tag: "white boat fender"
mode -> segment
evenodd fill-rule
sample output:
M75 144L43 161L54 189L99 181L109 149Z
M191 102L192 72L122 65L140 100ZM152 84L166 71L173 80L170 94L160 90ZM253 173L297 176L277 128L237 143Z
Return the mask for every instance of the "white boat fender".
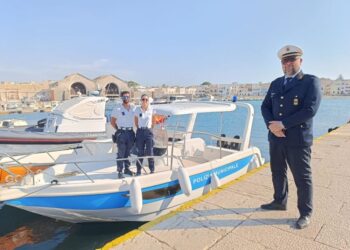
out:
M190 196L191 192L192 192L192 188L189 176L185 168L181 167L179 167L178 170L178 178L180 185L180 186L182 190L185 194L186 196Z
M142 210L143 202L141 186L139 182L136 178L134 178L131 183L130 186L130 194L131 208L133 213L140 214L141 210Z
M221 182L216 173L214 171L211 175L211 188L214 189L219 188L217 187L221 186Z

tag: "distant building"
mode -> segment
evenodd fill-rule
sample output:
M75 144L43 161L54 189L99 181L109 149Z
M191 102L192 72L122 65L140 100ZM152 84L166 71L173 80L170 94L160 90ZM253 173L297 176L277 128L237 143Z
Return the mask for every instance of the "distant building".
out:
M259 83L257 84L252 84L252 94L250 95L254 96L259 97L264 97L267 93L268 89L270 85L269 83Z
M121 92L124 90L130 90L126 82L113 75L106 75L98 77L92 80L78 73L67 75L64 79L57 81L45 81L41 83L25 83L1 82L0 87L0 102L15 101L26 101L24 100L33 101L61 101L73 98L79 95L88 95L93 92L98 92L103 96L111 98L119 97Z
M61 101L73 98L79 95L88 95L94 92L110 98L117 98L123 90L131 91L131 95L135 100L139 100L140 96L145 93L154 98L158 98L167 97L175 95L182 95L189 99L208 96L212 96L216 99L225 100L229 100L234 96L246 98L263 98L267 93L270 83L249 83L239 84L235 82L231 84L211 84L199 85L188 87L178 87L174 86L150 87L138 86L130 89L125 81L113 75L106 75L100 76L94 79L90 79L78 73L67 76L58 81L52 81L48 80L40 83L30 82L23 83L7 82L0 82L0 105L9 102L16 102L29 103L35 101ZM350 96L350 80L344 79L341 75L335 80L324 78L320 79L322 93L327 96Z
M334 96L341 96L350 95L350 80L344 80L342 76L340 75L330 86L330 94Z
M100 76L92 80L80 74L76 73L65 77L64 79L50 84L50 89L46 91L50 92L51 100L60 101L69 99L78 96L79 94L84 95L88 95L92 92L97 91L103 96L114 98L119 97L121 91L125 90L129 90L127 83L119 78L113 75Z
M22 101L24 102L36 99L36 96L40 91L47 90L49 85L47 82L43 83L28 83L16 84L12 82L10 83L2 83L0 86L0 102Z
M113 75L104 75L106 76L101 76L95 79L94 81L96 84L97 90L99 90L100 91L102 96L105 96L111 98L119 97L121 92L125 90L131 91L130 90L130 88L129 88L127 83L119 78Z

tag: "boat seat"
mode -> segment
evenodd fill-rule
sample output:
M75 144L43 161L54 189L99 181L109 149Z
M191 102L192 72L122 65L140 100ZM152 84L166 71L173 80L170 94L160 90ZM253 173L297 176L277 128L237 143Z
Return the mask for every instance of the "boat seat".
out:
M201 138L192 138L187 140L186 140L183 148L183 152L182 153L184 157L189 156L199 157L203 156L203 154L205 150L205 141Z
M155 147L154 146L153 151L154 156L161 156L166 154L167 148L163 148Z

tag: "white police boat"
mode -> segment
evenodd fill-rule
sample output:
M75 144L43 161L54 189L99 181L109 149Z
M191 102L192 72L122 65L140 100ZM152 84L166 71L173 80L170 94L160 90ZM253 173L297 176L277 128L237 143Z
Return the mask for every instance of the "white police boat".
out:
M154 129L156 142L155 153L155 173L150 174L145 159L142 176L127 176L121 180L117 177L115 153L102 152L93 150L88 154L76 158L68 157L41 172L27 175L21 181L2 186L0 190L0 203L56 219L74 223L89 222L128 221L149 221L177 207L185 202L200 196L246 173L253 168L259 167L264 161L258 148L249 146L254 113L253 107L249 104L243 103L195 102L177 102L177 103L153 105L155 112L164 122L157 125ZM132 166L131 171L135 167L138 157L131 155L130 159ZM241 116L241 112L236 112L236 107L238 111L246 110L246 117ZM239 139L236 132L238 128L242 130ZM234 126L244 119L243 126ZM234 112L240 115L234 120ZM215 128L218 134L212 133ZM100 144L96 143L96 149Z

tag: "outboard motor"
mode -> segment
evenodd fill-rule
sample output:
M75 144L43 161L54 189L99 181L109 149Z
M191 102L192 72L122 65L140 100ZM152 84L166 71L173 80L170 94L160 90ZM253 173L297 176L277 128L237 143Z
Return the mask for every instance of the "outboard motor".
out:
M220 147L220 141L221 143L221 147L226 148L228 148L229 144L228 146L228 142L220 140L217 141L217 146ZM226 135L225 134L221 134L221 137L226 137Z
M46 118L40 120L36 123L38 124L34 126L31 126L25 129L25 131L30 132L43 132L44 128L46 124L47 120Z
M231 142L229 146L229 148L235 150L239 150L240 148L241 143L239 143ZM239 135L235 135L234 138L236 139L240 139L240 136Z
M45 117L44 119L42 119L37 122L37 126L40 128L44 128L46 124L47 120Z

